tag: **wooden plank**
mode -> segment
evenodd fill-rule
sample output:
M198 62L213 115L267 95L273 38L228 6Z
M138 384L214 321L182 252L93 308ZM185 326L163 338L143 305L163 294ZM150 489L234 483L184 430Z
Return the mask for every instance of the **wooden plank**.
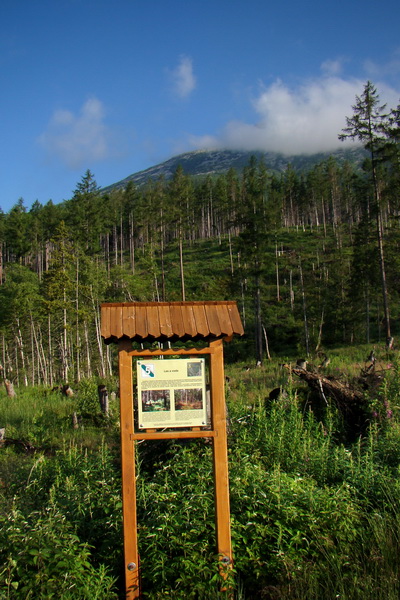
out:
M190 337L195 337L197 334L196 322L194 317L193 308L192 304L181 303L181 309L182 317L185 334Z
M205 337L209 334L209 328L205 311L204 303L203 305L194 304L192 308L193 308L193 313L195 320L197 333Z
M171 303L170 308L171 323L174 334L180 338L185 335L185 331L181 306L179 303Z
M200 438L212 438L216 436L216 432L212 430L188 431L182 431L158 432L150 433L148 429L147 431L142 433L140 432L132 434L132 440L152 440L173 439L177 438L181 439Z
M232 325L228 309L227 303L220 303L216 308L220 326L222 334L226 336L232 335L233 331Z
M226 412L225 406L224 383L223 348L221 339L210 343L215 350L210 359L211 398L212 414L212 425L216 435L213 439L214 492L215 496L215 516L217 540L217 550L220 562L220 574L227 579L228 571L232 566L233 561L230 525L230 508L227 447Z
M165 350L164 349L144 350L131 350L129 355L133 357L146 356L175 355L195 355L210 354L214 352L214 350L207 347L200 349L190 349L183 348L173 349L173 348Z
M110 310L110 325L111 335L117 339L121 338L123 334L122 323L122 307L112 307Z
M124 544L124 566L126 590L126 600L132 600L139 597L140 593L139 584L139 561L137 537L136 483L135 462L135 447L131 437L134 432L133 407L133 391L132 358L128 355L131 344L128 340L122 340L119 344L119 364L120 398L121 450L122 484L123 518Z
M205 304L205 312L208 324L208 328L210 333L217 337L221 335L221 329L218 317L217 311L219 310L219 306L216 304Z
M135 306L127 306L122 308L122 323L123 335L127 336L132 339L136 334L136 317Z
M158 310L159 314L160 328L160 332L162 336L166 336L168 338L172 337L173 333L174 333L172 328L171 321L171 317L170 313L169 306L164 304L159 306Z
M148 335L155 337L155 338L159 338L161 333L160 327L159 312L157 306L151 306L147 305L146 308L147 327Z
M146 338L148 334L147 321L146 307L142 304L142 305L138 303L136 306L136 335L142 338Z
M232 325L233 334L234 333L238 334L243 336L244 332L243 326L242 324L237 306L235 302L232 302L227 304L228 311Z
M102 337L106 340L110 338L111 334L110 325L110 308L107 306L101 305L101 333Z

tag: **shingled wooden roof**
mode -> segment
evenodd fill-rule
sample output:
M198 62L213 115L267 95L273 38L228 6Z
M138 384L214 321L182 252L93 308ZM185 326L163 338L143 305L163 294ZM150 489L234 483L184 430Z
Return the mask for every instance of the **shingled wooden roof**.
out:
M128 339L139 342L148 341L185 341L189 339L200 340L209 340L229 337L235 334L242 335L244 332L236 302L232 301L207 301L203 302L144 302L122 303L105 303L101 305L101 335L106 343L116 343L122 339Z

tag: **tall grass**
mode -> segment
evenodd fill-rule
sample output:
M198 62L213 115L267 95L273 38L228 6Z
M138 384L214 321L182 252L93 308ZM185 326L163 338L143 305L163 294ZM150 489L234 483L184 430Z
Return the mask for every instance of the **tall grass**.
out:
M243 364L228 368L229 451L232 534L234 549L234 594L237 600L264 599L270 600L393 599L399 597L400 565L400 426L397 407L400 398L399 371L397 366L388 371L386 381L368 401L381 412L357 440L346 446L342 441L343 418L332 403L313 404L305 401L302 389L275 362L269 367L245 369ZM41 450L29 456L12 447L0 449L0 534L4 542L0 548L0 598L15 600L30 598L123 598L122 559L122 537L118 427L113 419L106 423L84 420L78 434L72 427L70 415L79 400L65 400L30 389L13 401L0 397L1 414L7 429L33 440ZM140 550L143 598L212 599L220 597L215 546L211 444L204 440L186 442L145 442L138 445L137 484ZM281 384L289 391L286 398L276 401L266 400L271 389ZM346 361L336 368L348 372Z

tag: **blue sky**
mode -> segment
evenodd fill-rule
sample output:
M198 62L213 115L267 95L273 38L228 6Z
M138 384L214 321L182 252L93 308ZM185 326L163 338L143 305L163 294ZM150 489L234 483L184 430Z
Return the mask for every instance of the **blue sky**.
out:
M87 168L93 172L99 186L105 186L185 151L206 148L264 149L292 153L330 150L341 144L336 139L367 79L376 84L382 100L392 107L400 102L400 3L396 0L380 3L369 0L339 0L335 2L282 0L274 3L258 0L29 0L2 0L0 8L0 206L6 213L22 197L28 210L36 199L43 204L69 199Z

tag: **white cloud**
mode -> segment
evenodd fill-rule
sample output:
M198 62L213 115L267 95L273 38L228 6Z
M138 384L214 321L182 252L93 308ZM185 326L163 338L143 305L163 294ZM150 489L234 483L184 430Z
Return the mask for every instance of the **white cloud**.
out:
M330 76L336 76L340 74L342 70L342 61L341 59L338 59L334 60L327 60L322 63L321 68L322 71L325 75Z
M104 160L110 156L110 150L109 143L110 133L104 123L105 112L102 103L94 97L87 100L76 115L70 111L63 109L56 110L53 114L44 133L39 138L40 143L50 155L59 157L70 169L82 168L89 162Z
M388 61L378 63L368 58L364 63L364 68L369 77L372 79L385 76L386 78L391 77L398 78L400 71L400 46L392 54L392 55Z
M196 79L193 73L193 68L192 59L186 56L181 56L177 67L169 73L173 88L174 93L181 98L187 98L196 87Z
M323 77L303 83L294 88L290 88L279 80L262 90L254 100L253 105L257 118L256 123L247 123L240 121L230 121L218 136L192 137L191 142L194 148L226 148L250 150L275 151L285 154L307 154L322 151L328 152L343 145L338 139L338 135L346 124L346 116L351 116L356 95L361 95L366 82L356 79L346 80L342 78L330 76ZM398 93L390 87L376 84L382 102L388 102L388 106L396 106L398 102Z

